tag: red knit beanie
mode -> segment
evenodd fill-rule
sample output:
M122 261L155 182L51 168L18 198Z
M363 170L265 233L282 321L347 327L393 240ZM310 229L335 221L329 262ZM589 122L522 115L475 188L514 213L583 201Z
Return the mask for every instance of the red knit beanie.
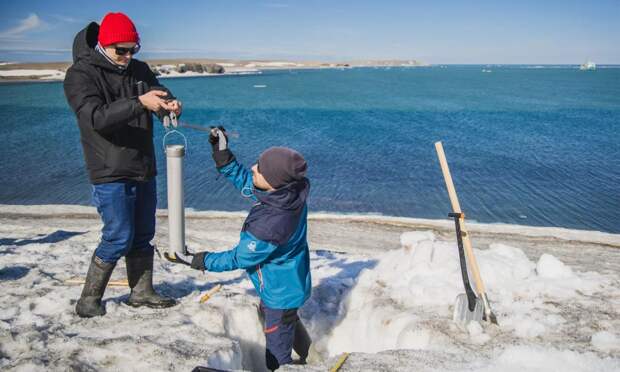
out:
M128 16L119 12L117 13L110 13L106 14L101 23L98 36L99 43L104 47L113 44L125 42L132 42L139 43L139 35L134 24Z

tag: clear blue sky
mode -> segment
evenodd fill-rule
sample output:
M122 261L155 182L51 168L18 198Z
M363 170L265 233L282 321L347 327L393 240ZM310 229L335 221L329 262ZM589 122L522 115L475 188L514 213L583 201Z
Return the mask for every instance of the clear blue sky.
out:
M44 61L69 60L73 36L91 20L99 22L108 11L124 11L135 21L142 39L143 51L140 57L188 57L339 60L356 59L416 59L432 63L581 63L588 58L598 63L620 63L620 0L562 1L549 0L493 1L432 1L298 0L108 1L22 1L3 1L0 5L0 60L35 60Z

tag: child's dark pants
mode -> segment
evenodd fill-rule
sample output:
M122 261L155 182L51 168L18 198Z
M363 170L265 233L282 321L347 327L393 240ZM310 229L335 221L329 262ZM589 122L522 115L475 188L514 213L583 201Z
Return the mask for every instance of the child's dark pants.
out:
M293 362L291 352L294 346L296 352L304 363L307 356L311 341L297 313L297 309L272 309L265 306L261 301L259 308L259 315L264 326L264 330L266 338L266 364L268 369L272 371L278 369L280 365L289 364Z

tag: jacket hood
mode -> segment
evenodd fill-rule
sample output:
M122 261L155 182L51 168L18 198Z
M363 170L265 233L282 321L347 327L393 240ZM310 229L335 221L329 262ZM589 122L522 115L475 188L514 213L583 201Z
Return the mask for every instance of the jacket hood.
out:
M280 209L291 210L296 210L303 206L309 194L310 184L308 178L303 178L302 180L291 183L272 192L264 192L260 191L255 193L256 198L263 203Z
M98 43L99 26L96 22L92 22L75 35L72 51L74 64L79 61L83 61L95 65L112 70L118 70L118 68L111 63L103 56L94 49Z
M99 26L96 22L92 22L79 32L76 35L74 39L72 51L73 55L73 62L75 63L81 60L89 60L95 51L95 47L98 41Z

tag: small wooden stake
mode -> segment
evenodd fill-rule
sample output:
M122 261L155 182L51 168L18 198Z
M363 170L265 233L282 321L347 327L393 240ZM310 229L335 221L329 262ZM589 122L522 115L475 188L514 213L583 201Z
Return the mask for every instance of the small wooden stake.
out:
M218 284L212 288L205 294L200 298L200 303L203 303L207 301L216 293L221 290L222 286L221 284Z
M108 282L108 286L117 287L128 287L129 285L127 279L122 279L124 280L110 281ZM85 283L85 279L79 278L75 278L73 279L69 279L64 282L67 284L71 284L78 285L83 284Z
M342 354L342 355L338 360L336 364L330 369L330 372L338 372L339 370L343 365L347 359L349 355L350 354L346 352Z

